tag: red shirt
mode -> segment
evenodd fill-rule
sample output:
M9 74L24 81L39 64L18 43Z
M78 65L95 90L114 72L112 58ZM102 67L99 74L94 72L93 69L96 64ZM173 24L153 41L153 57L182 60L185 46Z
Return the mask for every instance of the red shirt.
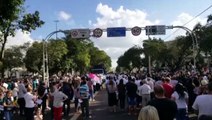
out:
M163 85L162 85L165 91L165 95L167 98L171 98L171 96L174 91L174 89L172 85L167 83L163 83Z

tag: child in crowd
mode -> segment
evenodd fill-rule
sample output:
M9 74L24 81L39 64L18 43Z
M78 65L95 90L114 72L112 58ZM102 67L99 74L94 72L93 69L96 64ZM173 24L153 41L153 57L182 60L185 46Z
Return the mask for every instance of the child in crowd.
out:
M13 112L14 104L14 100L12 96L12 91L8 90L5 97L4 98L3 102L4 110L4 116L6 120L13 120Z
M34 116L34 120L43 120L43 116L40 108L37 108L36 115Z

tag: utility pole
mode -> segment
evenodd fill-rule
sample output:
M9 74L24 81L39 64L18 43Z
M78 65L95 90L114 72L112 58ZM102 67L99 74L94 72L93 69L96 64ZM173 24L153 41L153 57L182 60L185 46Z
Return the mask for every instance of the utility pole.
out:
M57 31L58 27L57 25L59 21L60 20L56 20L54 21L56 26L56 31ZM58 37L57 38L57 33L56 34L56 41Z

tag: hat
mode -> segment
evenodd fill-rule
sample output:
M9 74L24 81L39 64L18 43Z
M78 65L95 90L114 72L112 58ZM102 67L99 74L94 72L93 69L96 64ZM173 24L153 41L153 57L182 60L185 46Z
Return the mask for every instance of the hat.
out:
M206 80L202 80L201 83L201 85L207 85L208 83L208 81Z

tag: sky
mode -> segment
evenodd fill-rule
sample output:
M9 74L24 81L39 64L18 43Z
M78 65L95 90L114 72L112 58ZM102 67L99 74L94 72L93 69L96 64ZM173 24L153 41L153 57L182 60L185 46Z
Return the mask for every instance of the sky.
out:
M109 27L123 27L132 28L135 26L144 27L150 25L183 25L187 22L193 19L193 18L211 5L212 5L212 0L26 0L24 7L25 7L27 13L31 13L36 11L40 11L40 17L45 23L42 27L35 30L30 33L24 33L19 30L16 31L16 37L10 37L7 45L10 46L15 45L19 45L24 43L30 41L30 42L37 41L44 39L48 34L56 30L56 25L58 30L67 30L83 28L87 28L91 29L100 28L105 29ZM113 37L108 38L106 32L103 33L102 37L98 38L90 38L94 43L95 46L104 51L111 57L112 61L112 68L117 66L116 60L117 62L118 57L124 54L124 52L135 45L142 46L142 41L148 38L143 30L139 36L133 36L129 30L124 37ZM172 33L177 29L167 29L165 35L155 36L149 36L151 37L160 38L166 41L172 40L179 35L185 35L185 31L179 29L176 33ZM212 14L212 7L185 26L191 29L199 22L203 25L206 24L207 18L208 15ZM59 37L63 37L63 34L58 34ZM60 22L54 22L58 20Z

